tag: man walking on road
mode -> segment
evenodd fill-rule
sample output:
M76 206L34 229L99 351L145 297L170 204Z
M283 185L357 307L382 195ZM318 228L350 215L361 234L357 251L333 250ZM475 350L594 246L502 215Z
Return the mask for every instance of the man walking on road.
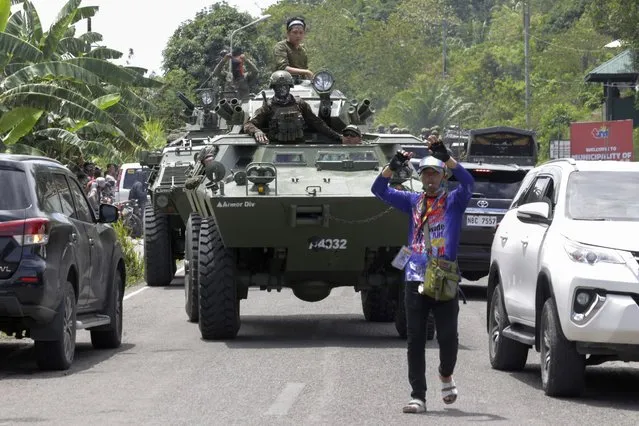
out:
M394 172L407 165L413 153L398 151L374 182L371 191L380 199L410 216L408 246L403 248L393 262L394 266L405 270L405 290L404 299L406 310L408 374L412 389L411 400L402 410L406 413L426 412L426 401L425 352L427 319L432 309L435 318L440 361L439 370L443 403L450 404L456 401L458 392L452 376L457 361L458 343L458 319L459 307L458 286L459 278L456 260L463 215L474 189L474 178L451 157L442 142L432 135L426 142L433 155L425 157L420 161L418 170L423 186L423 193L396 190L388 185ZM449 193L446 188L445 178L449 170L459 182L459 186ZM440 297L443 286L451 286L451 281L454 285L448 297ZM435 296L429 290L436 287L434 283L440 283ZM451 272L455 276L454 280L449 279Z

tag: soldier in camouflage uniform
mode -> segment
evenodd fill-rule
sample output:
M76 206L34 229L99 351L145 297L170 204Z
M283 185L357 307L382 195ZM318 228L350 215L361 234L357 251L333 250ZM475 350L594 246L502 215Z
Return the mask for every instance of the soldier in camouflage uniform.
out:
M398 125L395 123L391 123L389 127L389 133L398 133L393 130L398 129Z
M377 133L381 134L385 134L386 133L386 129L385 125L381 124L377 126Z
M269 87L274 90L274 97L272 98L256 111L254 116L244 126L244 132L254 137L258 143L267 144L271 141L281 144L291 144L304 143L304 129L305 125L320 133L325 135L339 143L342 143L342 136L330 127L321 119L314 114L311 108L305 101L290 94L290 90L294 85L293 77L286 71L276 71L271 75Z
M277 43L274 48L274 55L276 63L276 70L288 71L291 75L298 75L305 79L312 79L314 73L308 69L308 59L305 47L302 43L305 35L306 25L303 19L298 17L287 19L286 25L287 35L286 39Z
M422 128L420 132L420 136L423 141L426 141L430 135L430 129L426 128Z

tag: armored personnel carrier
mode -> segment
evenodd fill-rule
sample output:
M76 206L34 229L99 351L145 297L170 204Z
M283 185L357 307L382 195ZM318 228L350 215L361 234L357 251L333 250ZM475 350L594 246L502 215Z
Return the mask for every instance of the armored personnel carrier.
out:
M305 100L317 115L338 132L349 124L358 125L364 132L364 143L356 145L336 144L318 133L305 133L306 143L293 145L258 144L237 125L230 133L214 138L213 144L217 149L206 152L192 172L192 179L199 179L197 186L185 191L193 212L186 223L185 274L186 312L191 321L198 321L202 337L206 339L226 339L235 337L240 328L240 300L247 299L250 287L267 291L289 289L302 301L315 302L325 299L335 287L351 287L361 293L364 316L369 321L396 321L398 332L405 337L405 316L397 301L402 290L402 272L392 267L390 263L406 239L407 217L378 200L371 192L371 183L409 135L367 134L371 114L370 101L350 101L338 90L332 90L334 80L329 72L320 72L312 81L302 81L291 89L292 94ZM234 105L233 112L238 123L246 121L273 93L269 88L244 105ZM412 177L414 170L409 165L394 177L393 184L409 190L422 188L420 182ZM219 109L230 107L223 99Z
M148 180L148 192L151 199L144 212L145 276L148 286L164 286L170 284L176 271L176 261L184 257L185 247L185 224L191 211L189 203L184 194L184 185L187 179L186 172L194 166L196 154L206 145L210 143L212 138L220 134L228 132L230 128L226 121L213 112L215 104L215 92L212 88L199 90L200 105L196 105L183 94L178 92L178 97L186 106L184 113L187 123L184 134L170 143L160 152L143 152L140 156L141 165L150 169Z

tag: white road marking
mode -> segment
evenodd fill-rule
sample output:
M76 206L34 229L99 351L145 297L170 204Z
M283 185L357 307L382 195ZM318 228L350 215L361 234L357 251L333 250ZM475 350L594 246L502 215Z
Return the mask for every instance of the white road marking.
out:
M150 287L145 286L131 293L124 296L123 300L126 300L142 292L143 291L148 289Z
M305 383L298 383L288 382L275 401L270 407L266 413L266 415L286 415L297 399L305 386Z

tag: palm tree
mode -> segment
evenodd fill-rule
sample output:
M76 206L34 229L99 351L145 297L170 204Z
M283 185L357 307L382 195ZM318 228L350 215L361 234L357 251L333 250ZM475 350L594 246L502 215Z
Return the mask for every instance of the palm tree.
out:
M415 86L394 95L385 111L381 115L380 120L387 122L397 122L411 129L412 133L417 134L421 128L429 128L436 125L444 128L451 124L457 124L469 112L474 104L465 102L460 98L456 97L448 86L435 83L423 79L416 82Z
M29 0L0 0L0 88L0 140L6 147L19 142L43 149L48 142L57 141L56 145L73 145L92 154L105 154L116 157L121 153L133 152L138 145L146 146L146 140L138 127L145 121L132 110L149 110L153 107L130 90L134 87L162 87L161 82L143 77L144 69L114 65L108 60L120 58L123 53L104 47L94 45L103 39L99 33L88 32L76 38L74 24L97 14L98 6L80 7L81 0L68 0L59 13L57 18L48 31L43 31L37 11ZM10 6L21 3L23 9L10 14Z

